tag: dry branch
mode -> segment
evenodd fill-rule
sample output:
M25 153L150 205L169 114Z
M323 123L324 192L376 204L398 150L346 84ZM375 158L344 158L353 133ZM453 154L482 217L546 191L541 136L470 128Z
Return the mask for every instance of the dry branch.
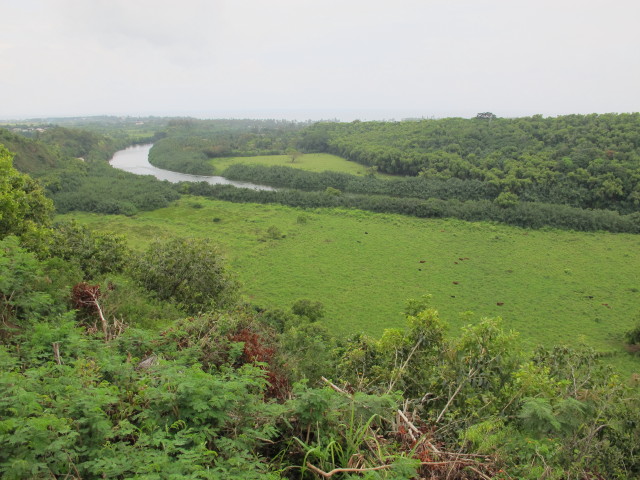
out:
M58 365L62 365L62 359L61 361L60 351L59 346L60 348L60 343L58 342L53 342L52 345L55 360Z
M317 474L325 478L329 478L337 473L361 473L371 471L375 471L387 469L392 467L392 465L384 465L376 467L364 468L337 468L332 470L328 472L325 472L311 464L312 463L307 462L306 466L311 470Z
M102 296L99 285L91 285L85 282L77 283L73 288L72 298L75 308L84 310L92 314L97 314L101 324L101 327L105 342L107 342L119 336L124 331L126 327L125 323L113 317L113 324L109 325L99 301Z
M417 428L408 418L405 413L398 409L398 414L407 425L409 428L409 433L413 441L417 441L411 432L414 432L419 435L423 435ZM425 436L422 436L422 442L434 453L439 454L441 453L431 442L427 440Z
M478 474L482 479L487 480L491 480L491 477L489 477L477 469L471 466L466 467Z
M352 395L348 393L348 392L334 384L322 375L321 379L337 392L347 396L351 398Z
M308 462L306 464L307 468L324 478L329 478L338 473L362 473L372 471L378 471L388 469L393 467L393 464L364 468L336 468L328 472L325 472L317 467ZM442 466L469 463L462 460L454 460L452 461L422 462L419 464L422 466ZM469 466L469 468L473 470L484 478L489 478L473 467Z

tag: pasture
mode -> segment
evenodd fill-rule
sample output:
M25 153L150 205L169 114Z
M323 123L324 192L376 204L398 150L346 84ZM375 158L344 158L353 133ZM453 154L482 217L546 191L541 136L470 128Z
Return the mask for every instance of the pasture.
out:
M224 175L224 170L228 167L234 164L246 164L266 166L281 166L295 168L315 172L333 171L355 175L365 175L367 172L367 167L355 162L350 161L335 155L324 153L308 153L296 158L295 162L291 162L291 157L288 155L271 155L244 157L234 157L214 158L210 162L220 174ZM388 177L388 175L380 175L378 176Z
M244 285L245 298L258 305L285 308L298 298L307 298L324 303L327 313L325 321L331 331L341 336L361 331L377 337L386 328L403 326L402 310L407 299L432 294L432 304L449 323L454 336L460 327L484 317L502 316L506 328L518 331L524 346L586 343L612 355L611 361L627 371L638 367L622 349L622 335L637 322L640 305L640 236L605 233L582 233L554 230L528 230L507 226L451 220L421 219L351 210L304 210L275 205L237 204L186 196L170 207L129 217L72 213L67 215L92 228L126 234L132 247L140 250L156 237L208 237L218 242Z

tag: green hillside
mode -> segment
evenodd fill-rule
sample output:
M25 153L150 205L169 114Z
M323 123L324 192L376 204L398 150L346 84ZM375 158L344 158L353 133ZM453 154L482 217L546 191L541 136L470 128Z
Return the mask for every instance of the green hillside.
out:
M10 151L15 154L13 160L13 165L20 171L33 174L37 174L54 168L60 164L61 156L46 145L5 129L0 128L0 144L3 144Z

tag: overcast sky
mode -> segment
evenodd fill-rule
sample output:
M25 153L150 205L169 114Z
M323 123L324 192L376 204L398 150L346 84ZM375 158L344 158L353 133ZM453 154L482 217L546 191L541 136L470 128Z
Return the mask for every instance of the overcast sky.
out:
M203 117L336 118L344 120L416 117L471 116L488 110L500 116L546 115L640 111L640 0L147 0L0 0L0 119L52 116L117 115L190 115Z

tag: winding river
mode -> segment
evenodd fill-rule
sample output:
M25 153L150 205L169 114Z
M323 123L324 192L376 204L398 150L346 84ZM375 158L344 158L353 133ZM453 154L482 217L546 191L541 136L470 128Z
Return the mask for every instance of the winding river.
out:
M161 180L166 180L173 183L184 182L206 182L210 184L229 184L241 188L247 188L257 190L275 190L274 188L267 186L253 184L248 182L232 181L220 176L214 176L192 175L161 169L149 164L148 157L152 144L148 144L129 147L123 150L116 152L109 163L115 168L139 175L152 175Z

